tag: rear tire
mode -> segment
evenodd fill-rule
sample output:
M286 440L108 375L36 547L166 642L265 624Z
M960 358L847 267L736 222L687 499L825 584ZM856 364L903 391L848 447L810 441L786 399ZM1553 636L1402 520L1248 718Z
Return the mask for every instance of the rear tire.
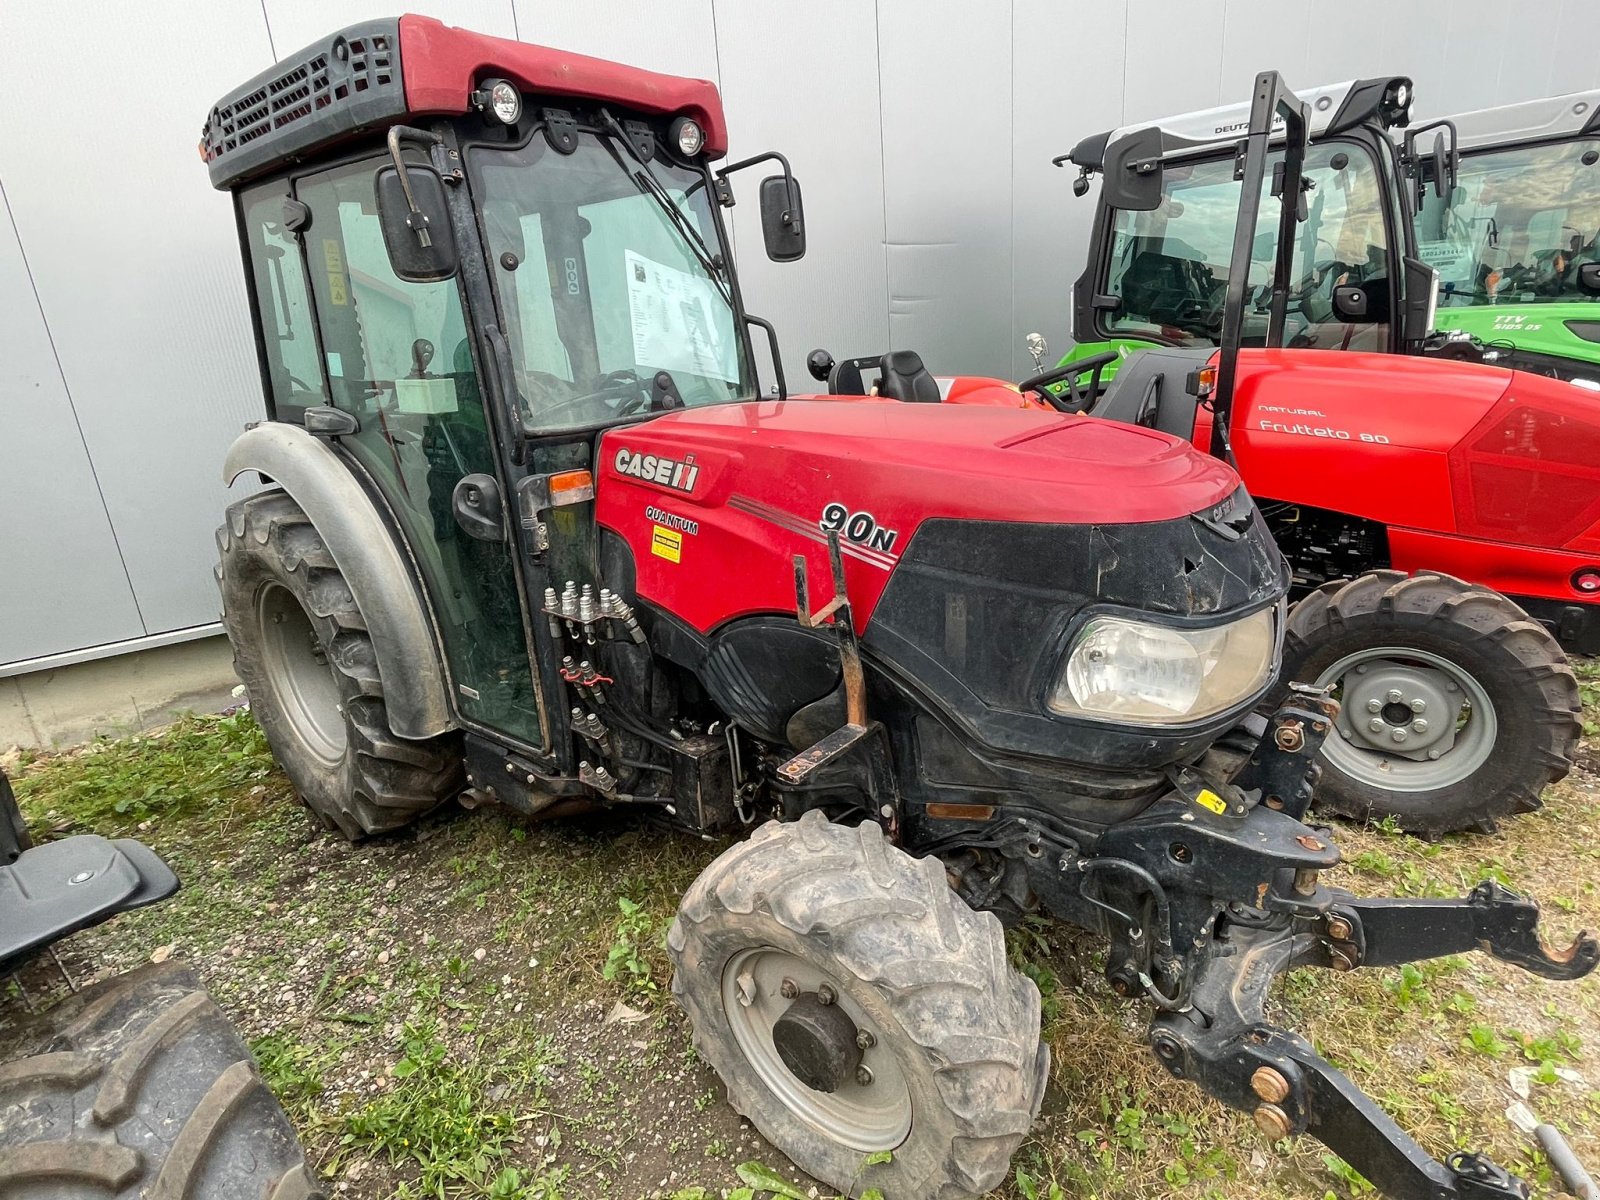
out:
M231 506L217 537L221 556L217 576L223 603L223 622L233 647L235 668L276 757L301 797L325 824L352 840L398 828L459 792L464 770L458 736L452 734L421 741L400 739L390 728L373 645L351 589L309 517L285 492L268 490Z
M0 1067L0 1195L29 1200L310 1200L322 1197L288 1120L256 1072L247 1047L189 970L165 963L117 978L72 996L49 1015L54 1029L33 1054Z
M997 1187L1039 1109L1048 1075L1049 1051L1040 1041L1040 997L1035 985L1008 966L999 919L967 907L951 889L938 859L916 860L888 844L877 824L839 827L815 810L793 824L770 823L709 865L686 893L668 937L675 996L691 1018L696 1050L722 1077L730 1103L799 1168L851 1197L873 1187L892 1199L963 1200ZM782 1014L789 1001L780 981L796 983L801 996L821 995L823 983L837 991L836 1004L871 1038L859 1061L870 1072L865 1081L849 1067L834 1092L815 1090L790 1073L775 1046L770 1013ZM885 1149L891 1159L866 1165L868 1156Z
M1464 830L1489 831L1500 818L1539 808L1541 789L1567 774L1580 731L1577 681L1564 652L1547 631L1502 594L1446 575L1385 570L1325 585L1301 600L1290 615L1285 643L1283 679L1333 685L1345 708L1322 753L1323 774L1314 801L1323 810L1358 819L1392 818L1409 833L1433 834Z

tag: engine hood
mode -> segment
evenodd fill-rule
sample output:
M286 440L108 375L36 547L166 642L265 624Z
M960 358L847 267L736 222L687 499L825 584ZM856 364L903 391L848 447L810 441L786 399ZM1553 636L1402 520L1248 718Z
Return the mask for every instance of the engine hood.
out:
M1154 431L1036 410L796 399L681 411L604 434L598 449L596 521L628 542L636 568L638 593L702 633L745 613L794 611L793 557L803 553L824 600L827 593L826 526L839 529L858 626L863 628L902 554L924 522L936 519L1088 527L1165 522L1227 506L1241 484L1232 469L1178 440ZM1048 587L1048 563L1039 563L1037 584Z

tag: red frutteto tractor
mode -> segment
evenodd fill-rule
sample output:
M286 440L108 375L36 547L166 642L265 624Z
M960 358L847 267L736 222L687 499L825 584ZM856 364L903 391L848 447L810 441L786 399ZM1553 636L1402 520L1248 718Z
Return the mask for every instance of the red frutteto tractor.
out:
M800 187L777 154L715 169L727 132L715 87L402 16L340 30L233 90L210 113L202 145L212 181L235 202L269 417L236 440L223 470L269 483L230 507L218 535L224 619L255 714L300 797L329 826L354 839L392 829L457 795L535 816L621 808L695 835L750 833L711 863L686 893L667 939L675 993L733 1105L800 1167L839 1190L911 1200L976 1196L1001 1183L1050 1078L1036 986L1008 964L1002 923L1038 913L1104 934L1110 986L1154 1006L1149 1044L1168 1071L1253 1114L1274 1137L1311 1132L1395 1197L1525 1197L1523 1184L1477 1153L1436 1162L1304 1039L1266 1020L1268 986L1294 965L1347 969L1480 949L1554 979L1586 975L1600 957L1593 937L1555 954L1539 944L1536 904L1488 883L1457 900L1370 899L1332 886L1339 853L1327 830L1305 823L1319 752L1340 711L1324 690L1293 687L1270 717L1255 710L1277 686L1288 576L1259 512L1230 466L1163 432L1034 409L838 400L761 394L748 330L775 331L745 311L721 214L740 166L777 163L759 190L768 255L793 260L806 248ZM884 395L915 400L932 382L912 358L885 360Z
M1468 342L1431 337L1435 277L1425 263L1383 247L1413 245L1410 223L1397 220L1407 186L1388 128L1409 118L1409 80L1372 80L1297 97L1271 72L1259 77L1253 104L1086 139L1070 156L1105 175L1089 266L1074 292L1079 338L1116 347L1069 357L1013 389L968 378L947 386L949 402L1043 405L1170 432L1236 464L1294 574L1284 676L1331 688L1345 706L1325 751L1319 805L1350 816L1392 818L1416 833L1489 828L1499 818L1538 806L1540 789L1567 773L1579 733L1577 686L1555 635L1578 653L1600 653L1600 396L1580 384L1474 362Z

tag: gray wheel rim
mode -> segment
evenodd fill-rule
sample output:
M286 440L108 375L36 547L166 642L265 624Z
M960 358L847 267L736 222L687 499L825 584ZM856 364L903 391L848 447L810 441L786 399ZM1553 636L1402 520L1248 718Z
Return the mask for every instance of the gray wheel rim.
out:
M331 768L342 761L348 742L340 693L336 679L311 621L293 594L281 584L269 583L256 595L263 664L278 705L299 738L317 759Z
M832 1140L865 1154L896 1149L910 1132L912 1115L909 1086L880 1027L837 981L808 961L772 947L746 949L729 960L723 971L721 993L724 1012L736 1042L757 1075L790 1112ZM782 995L783 980L792 981L800 992L812 992L827 983L858 1029L872 1034L875 1044L862 1055L873 1079L867 1085L849 1081L832 1094L814 1091L788 1071L773 1042L773 1026L791 1002Z
M1344 656L1325 669L1314 682L1320 687L1333 686L1343 706L1335 733L1324 742L1324 758L1351 779L1391 792L1426 792L1460 783L1482 767L1492 754L1498 733L1497 714L1485 688L1471 673L1440 655L1412 647L1372 647ZM1415 709L1402 721L1398 709ZM1406 736L1404 741L1393 740L1397 730Z

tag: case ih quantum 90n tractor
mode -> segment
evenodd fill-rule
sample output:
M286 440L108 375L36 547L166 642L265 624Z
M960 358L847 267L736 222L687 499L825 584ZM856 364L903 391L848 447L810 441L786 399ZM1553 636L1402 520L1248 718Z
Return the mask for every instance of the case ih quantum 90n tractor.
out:
M1270 718L1251 714L1276 683L1287 576L1259 513L1230 467L1161 432L1032 409L794 398L760 398L744 311L720 209L731 202L722 109L714 87L405 17L348 28L277 65L219 102L203 135L212 182L235 201L269 415L229 450L226 477L259 474L269 486L232 506L219 533L224 617L253 706L286 772L313 811L351 838L395 828L462 791L537 817L593 808L635 808L702 835L759 827L694 882L668 935L675 991L733 1104L801 1168L852 1195L875 1187L894 1200L970 1196L997 1185L1038 1109L1048 1074L1036 988L1007 964L1001 922L1037 912L1105 934L1111 986L1152 1003L1151 1048L1172 1073L1249 1112L1272 1137L1312 1133L1392 1195L1430 1199L1523 1196L1523 1185L1475 1153L1436 1162L1305 1041L1262 1015L1270 981L1295 964L1349 969L1480 949L1553 979L1592 971L1600 946L1586 935L1561 954L1540 947L1535 904L1488 883L1461 900L1368 900L1327 882L1340 852L1304 815L1337 706L1319 691L1295 688ZM768 253L794 259L805 249L799 187L783 168L759 186ZM902 356L882 364L890 397L925 394L928 377Z
M1434 271L1417 256L1405 198L1417 186L1405 176L1447 170L1448 154L1402 156L1389 131L1409 121L1410 81L1396 77L1316 90L1299 99L1272 72L1259 77L1252 103L1088 137L1067 156L1080 167L1078 194L1102 175L1089 264L1073 291L1077 345L1057 369L1023 382L1025 397L1173 433L1234 460L1294 572L1285 674L1334 689L1345 709L1326 748L1319 804L1350 816L1390 816L1417 833L1479 828L1538 803L1539 790L1567 772L1578 734L1576 686L1556 638L1578 653L1600 653L1600 395L1570 382L1478 364L1472 342L1433 334Z

